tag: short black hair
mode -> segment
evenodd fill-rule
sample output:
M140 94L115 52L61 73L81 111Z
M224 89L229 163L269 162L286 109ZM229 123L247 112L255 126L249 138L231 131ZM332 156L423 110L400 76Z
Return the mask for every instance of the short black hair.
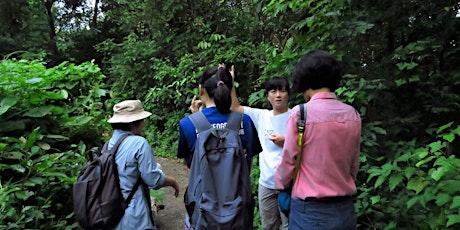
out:
M265 90L267 95L270 90L286 90L288 94L290 93L290 89L288 80L286 78L280 77L273 77L265 82Z
M295 66L293 73L293 92L303 92L308 89L319 89L324 87L329 88L330 91L334 91L337 89L342 78L342 69L337 60L329 53L325 51L321 50L314 50L307 53L303 56L301 58Z
M139 124L143 119L139 120L138 120L128 123L111 123L111 125L113 129L117 129L125 131L130 131L132 126L136 126L139 125Z

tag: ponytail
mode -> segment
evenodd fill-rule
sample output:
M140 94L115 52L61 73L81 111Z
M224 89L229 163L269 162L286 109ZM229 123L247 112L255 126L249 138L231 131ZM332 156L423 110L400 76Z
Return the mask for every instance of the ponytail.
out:
M210 97L213 99L217 109L221 113L226 114L230 112L232 102L231 93L231 89L233 86L233 81L230 73L227 69L223 68L214 68L209 69L202 75L201 84L204 88Z

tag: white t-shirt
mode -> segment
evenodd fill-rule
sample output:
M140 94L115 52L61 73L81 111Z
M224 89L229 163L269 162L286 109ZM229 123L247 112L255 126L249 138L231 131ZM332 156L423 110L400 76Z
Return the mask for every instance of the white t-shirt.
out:
M259 184L270 189L275 189L274 178L276 167L281 158L283 148L273 143L269 138L271 134L276 134L285 135L286 126L290 111L290 109L285 113L273 116L273 110L253 108L244 106L244 113L250 117L254 123L257 130L259 139L262 147L262 151L259 155L260 175Z

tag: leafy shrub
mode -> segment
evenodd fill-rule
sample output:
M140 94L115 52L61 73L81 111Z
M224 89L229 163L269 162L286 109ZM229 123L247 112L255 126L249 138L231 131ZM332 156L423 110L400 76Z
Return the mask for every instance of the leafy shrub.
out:
M43 63L37 60L33 61L21 60L2 60L0 64L0 137L0 205L0 210L3 214L0 218L0 229L71 229L77 227L72 214L71 184L76 180L76 175L86 161L85 152L87 145L99 145L105 125L106 115L102 98L106 96L102 81L104 77L97 66L89 62L78 65L63 63L56 67L47 69Z

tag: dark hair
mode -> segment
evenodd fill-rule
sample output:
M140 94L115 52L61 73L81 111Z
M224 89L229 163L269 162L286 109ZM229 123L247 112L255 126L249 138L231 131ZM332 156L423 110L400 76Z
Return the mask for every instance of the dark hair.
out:
M139 124L143 119L139 120L138 120L128 123L111 123L111 125L113 129L117 129L125 131L130 131L132 126L136 126L139 125Z
M342 78L342 69L338 62L332 55L325 51L321 50L313 50L304 55L298 62L295 66L293 73L293 91L298 92L303 92L308 89L319 89L324 87L329 88L330 91L334 91L337 89Z
M222 67L218 68L217 67L213 67L207 69L201 76L199 82L206 91L209 96L213 99L219 112L224 114L229 113L232 102L231 94L231 90L233 86L233 82L232 77L230 73L227 69Z
M279 77L275 77L270 79L265 82L265 90L267 95L270 90L286 90L288 94L290 93L290 89L288 80L285 78Z

